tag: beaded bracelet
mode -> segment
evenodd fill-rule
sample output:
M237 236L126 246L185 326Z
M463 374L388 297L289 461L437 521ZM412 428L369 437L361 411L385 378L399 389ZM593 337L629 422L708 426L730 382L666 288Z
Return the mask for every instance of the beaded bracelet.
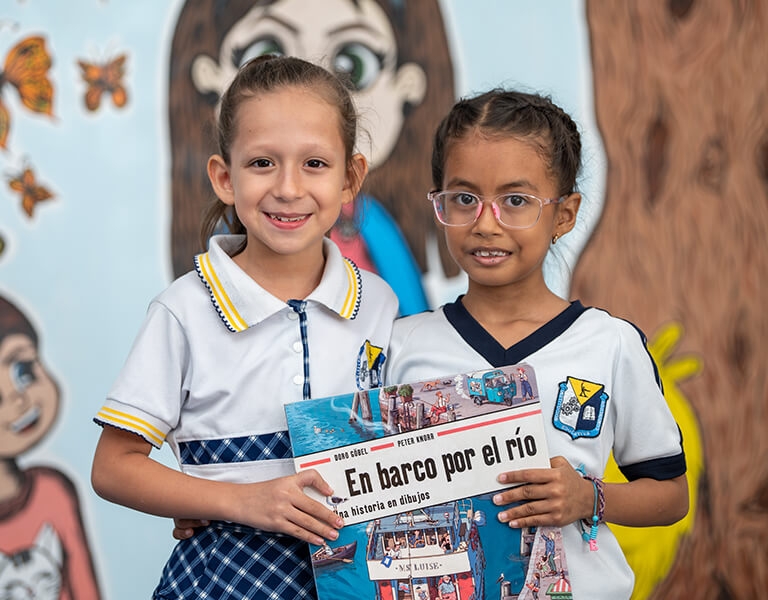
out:
M596 514L598 518L598 522L604 522L605 505L604 486L603 480L589 474L584 474L583 477L593 482L593 484L596 488L598 496L598 504Z
M596 539L599 521L603 521L605 505L605 500L602 480L591 475L586 474L583 463L576 470L581 474L583 478L590 480L593 485L594 495L594 503L593 514L591 518L591 522L586 519L580 519L579 523L582 539L589 544L590 551L598 551ZM589 529L589 534L584 528L585 523Z

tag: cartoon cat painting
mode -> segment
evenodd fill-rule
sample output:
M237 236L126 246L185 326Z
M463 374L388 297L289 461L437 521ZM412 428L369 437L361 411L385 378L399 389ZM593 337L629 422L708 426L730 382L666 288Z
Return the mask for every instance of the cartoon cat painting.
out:
M62 582L62 572L63 554L60 540L52 526L44 523L32 545L11 555L0 552L0 600L58 600Z

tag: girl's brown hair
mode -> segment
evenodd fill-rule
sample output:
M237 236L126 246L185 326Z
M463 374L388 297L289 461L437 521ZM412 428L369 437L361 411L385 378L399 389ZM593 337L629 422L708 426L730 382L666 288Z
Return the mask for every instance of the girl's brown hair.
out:
M569 115L545 96L501 89L495 89L457 102L438 127L434 137L432 160L432 181L435 189L441 189L446 158L452 144L475 129L490 137L500 137L509 136L524 139L535 145L546 162L549 171L557 182L559 196L575 191L577 178L581 165L581 141L577 126Z

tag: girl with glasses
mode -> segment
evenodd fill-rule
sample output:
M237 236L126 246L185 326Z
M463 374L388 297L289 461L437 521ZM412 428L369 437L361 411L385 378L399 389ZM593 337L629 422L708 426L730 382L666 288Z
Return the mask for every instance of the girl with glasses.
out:
M644 336L633 325L602 310L563 300L546 287L542 267L545 257L559 238L573 229L581 201L575 182L580 166L581 138L571 117L545 97L511 91L495 90L456 103L435 134L432 161L433 191L428 195L451 255L468 276L468 292L436 311L403 318L395 323L385 379L390 383L426 380L437 375L526 363L533 368L544 417L551 467L499 474L500 484L524 484L496 494L493 502L503 508L497 518L511 527L560 526L569 576L575 598L608 599L630 598L634 577L607 522L630 526L669 525L685 516L688 506L686 467L679 430L669 411ZM611 451L629 482L613 484L601 481Z

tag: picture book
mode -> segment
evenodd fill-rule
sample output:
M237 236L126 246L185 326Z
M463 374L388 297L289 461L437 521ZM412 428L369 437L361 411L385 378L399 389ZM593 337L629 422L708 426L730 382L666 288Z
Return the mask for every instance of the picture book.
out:
M552 527L514 529L496 519L500 508L491 499L506 486L496 482L499 473L518 469L550 467L535 373L529 364L520 364L287 404L286 411L296 470L316 469L335 492L327 498L309 487L304 491L342 516L345 522L338 539L322 546L311 546L313 568L319 600L456 600L567 599L572 597L560 528Z

